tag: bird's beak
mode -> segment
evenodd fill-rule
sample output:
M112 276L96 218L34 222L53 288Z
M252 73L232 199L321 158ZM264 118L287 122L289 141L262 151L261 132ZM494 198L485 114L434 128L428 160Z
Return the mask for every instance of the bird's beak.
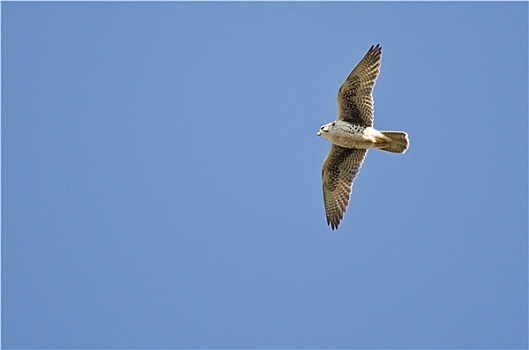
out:
M323 132L319 131L317 132L317 136L320 136L322 133Z

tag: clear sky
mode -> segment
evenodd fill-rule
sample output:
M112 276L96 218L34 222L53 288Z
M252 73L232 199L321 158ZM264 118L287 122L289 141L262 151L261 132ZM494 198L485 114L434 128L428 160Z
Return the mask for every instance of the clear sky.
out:
M527 348L528 76L527 3L352 3L260 3L2 2L2 342L3 348ZM321 166L331 144L315 135L321 125L336 119L336 90L372 44L383 45L381 73L375 88L375 128L405 131L412 145L404 156L371 150L357 178L347 213L337 232L326 225L321 188Z

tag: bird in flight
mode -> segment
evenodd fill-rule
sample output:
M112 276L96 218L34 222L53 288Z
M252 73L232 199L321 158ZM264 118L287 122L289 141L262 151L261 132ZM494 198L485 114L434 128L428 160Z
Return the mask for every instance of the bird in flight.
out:
M327 223L333 230L338 228L348 205L353 183L365 158L368 149L375 148L394 153L405 153L409 145L408 135L404 132L398 131L379 131L373 128L374 110L372 92L375 82L380 71L381 53L382 49L379 44L371 47L362 59L352 71L340 88L337 95L338 111L337 120L321 126L317 134L329 140L332 144L329 152L323 164L322 175L324 201Z

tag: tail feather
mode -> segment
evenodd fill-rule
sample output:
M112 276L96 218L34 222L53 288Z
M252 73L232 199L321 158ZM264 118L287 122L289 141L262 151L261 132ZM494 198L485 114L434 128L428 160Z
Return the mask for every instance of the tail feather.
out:
M397 153L405 153L409 145L408 135L404 132L396 131L381 131L382 134L391 140L387 141L380 149L388 152Z

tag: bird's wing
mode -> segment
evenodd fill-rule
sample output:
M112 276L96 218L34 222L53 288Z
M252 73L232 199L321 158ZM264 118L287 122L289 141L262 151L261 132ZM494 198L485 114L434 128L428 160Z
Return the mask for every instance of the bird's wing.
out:
M333 144L324 162L322 171L323 193L327 222L333 230L337 228L342 219L348 205L352 187L353 181L358 173L360 168L367 153L367 149L350 149L337 146Z
M380 71L381 53L381 45L371 46L371 47L362 59L352 71L344 82L340 88L337 96L338 108L338 119L341 120L365 126L373 126L374 110L372 92L375 82Z

